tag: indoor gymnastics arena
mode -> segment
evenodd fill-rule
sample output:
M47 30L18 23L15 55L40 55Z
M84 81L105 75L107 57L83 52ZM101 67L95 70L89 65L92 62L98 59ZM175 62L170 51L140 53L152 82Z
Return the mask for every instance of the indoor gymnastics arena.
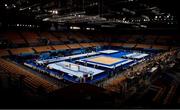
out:
M171 0L0 0L0 108L14 109L12 108L21 109L23 108L28 109L50 109L48 108L57 109L107 109L111 108L116 109L174 109L180 108L180 36L178 8L178 2Z

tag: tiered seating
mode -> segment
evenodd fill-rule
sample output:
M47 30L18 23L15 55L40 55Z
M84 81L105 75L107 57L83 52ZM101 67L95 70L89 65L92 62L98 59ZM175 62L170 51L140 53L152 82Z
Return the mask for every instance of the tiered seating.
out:
M129 43L135 43L140 41L143 40L143 36L141 35L132 35L128 40Z
M5 39L14 44L25 44L26 43L22 37L21 39L21 37L18 33L14 32L5 32L7 33L2 33L0 34L3 38L0 39Z
M166 89L166 87L162 85L161 86L157 86L160 88L157 93L153 99L154 102L159 102Z
M9 52L7 50L1 49L0 50L0 57L9 55Z
M128 43L132 43L136 42L136 40L135 36L131 36L128 40Z
M122 46L124 44L122 43L112 43L109 45L114 46Z
M38 90L36 89L41 86L42 87L48 92L50 92L58 89L58 86L55 85L51 83L46 80L45 80L38 76L33 74L25 69L22 68L15 64L9 62L3 59L0 59L0 67L4 70L11 74L16 75L20 75L25 76L25 77L24 81L26 85L30 87L34 90Z
M34 50L39 53L42 52L47 52L52 50L54 49L50 46L41 46L39 47L33 47Z
M155 85L151 85L150 89L157 92L157 93L153 98L152 100L155 102L158 102L163 94L164 89L161 87Z
M102 46L109 46L109 42L100 42L98 43Z
M76 40L78 40L79 36L78 38L78 34L77 36L76 33L69 33L68 35L68 39L73 40L71 39ZM80 38L80 40L81 40L81 39Z
M147 49L151 48L151 45L147 44L137 44L135 48L138 48Z
M91 41L96 42L105 41L106 36L103 34L96 34L98 35L87 36L90 42Z
M133 44L128 43L125 43L121 46L125 47L132 48L136 46L136 44L131 43Z
M35 52L31 49L33 48L28 47L26 48L22 48L10 49L10 52L14 55L24 54L29 53L33 53Z
M74 38L79 42L84 42L86 40L84 40L80 37L79 36Z
M99 44L97 43L89 43L92 47L99 46Z
M180 46L180 37L178 36L173 36L173 40L169 41L171 44L172 45L176 45Z
M117 36L119 41L123 42L127 42L130 37L131 36L125 35L121 36Z
M63 50L70 49L68 46L64 45L53 45L52 47L56 50Z
M169 46L156 45L153 45L152 48L155 49L160 49L165 50L169 49Z
M164 101L164 104L170 104L170 102L171 102L173 97L175 94L177 87L176 85L172 85Z
M85 48L90 47L91 47L93 46L89 44L91 43L80 43L81 46Z
M66 34L58 32L53 32L52 34L60 40L60 41L65 42L69 42L68 36Z
M96 42L95 41L94 46L102 46L98 43L100 42Z
M41 35L40 36L43 38L45 38L51 42L59 42L58 38L57 38L51 34L47 32L43 32L39 34Z
M72 49L77 49L82 47L78 44L67 44L67 46L68 46Z
M108 81L108 83L103 87L106 89L110 91L115 91L116 92L120 90L118 90L121 83L122 85L123 83L127 78L123 76L122 76L120 77L119 77L110 81Z
M99 42L97 43L101 46L108 46L110 44L107 42Z
M84 42L89 41L88 36L81 34L77 34L75 38L77 41L81 42L86 41Z
M173 40L171 36L158 36L157 42L155 43L160 44L167 44L167 43L172 41Z
M83 42L89 42L90 41L88 37L88 35L85 35L78 33L73 32L73 33L68 34L68 38L71 39L75 40L75 41L80 43Z
M172 47L170 48L172 49L180 49L180 46L174 46Z
M149 35L145 36L145 43L150 44L156 43L155 42L157 38L157 36L153 35Z
M25 38L29 45L35 45L39 44L39 36L36 34L32 32L23 32L22 34L24 38Z

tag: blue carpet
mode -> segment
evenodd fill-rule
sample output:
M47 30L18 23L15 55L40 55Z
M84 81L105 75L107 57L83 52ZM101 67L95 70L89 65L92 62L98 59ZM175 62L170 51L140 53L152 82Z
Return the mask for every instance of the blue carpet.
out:
M119 52L117 53L108 55L111 57L118 58L120 58L125 55L129 54L129 52Z

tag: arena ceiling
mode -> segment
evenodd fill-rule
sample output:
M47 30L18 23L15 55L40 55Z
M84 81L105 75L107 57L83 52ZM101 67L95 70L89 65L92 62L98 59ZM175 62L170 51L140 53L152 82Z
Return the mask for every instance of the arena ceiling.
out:
M178 7L176 2L172 0L0 0L0 11L1 15L0 20L7 22L17 22L15 23L24 22L44 22L67 23L74 23L93 24L110 27L114 27L118 26L123 27L142 28L153 27L161 27L172 28L177 27L178 23Z

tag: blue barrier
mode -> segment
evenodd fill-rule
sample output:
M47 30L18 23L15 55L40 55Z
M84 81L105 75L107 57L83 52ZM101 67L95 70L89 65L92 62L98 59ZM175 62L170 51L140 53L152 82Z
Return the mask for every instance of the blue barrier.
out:
M93 76L93 80L89 80L85 82L87 83L91 83L89 84L96 83L98 81L102 80L108 77L108 74L103 73L98 75Z

